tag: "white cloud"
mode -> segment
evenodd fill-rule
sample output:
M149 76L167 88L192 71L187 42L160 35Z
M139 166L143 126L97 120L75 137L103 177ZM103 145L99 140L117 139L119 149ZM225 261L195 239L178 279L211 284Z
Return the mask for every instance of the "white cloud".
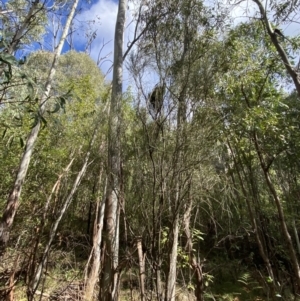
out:
M252 1L242 1L244 2L239 1L238 4L233 4L231 7L231 11L230 13L231 17L233 20L234 25L236 25L242 22L246 22L253 18L257 12L257 8L256 4ZM237 1L233 1L232 3L236 2Z
M110 72L107 76L108 80L112 78L112 74L111 69L113 62L114 34L118 8L118 3L112 0L98 0L98 2L94 3L90 8L85 10L81 14L77 15L75 23L77 26L86 28L90 32L96 32L97 35L91 46L90 53L91 57L97 62L99 58L104 58L99 65L104 73ZM128 42L132 38L135 24L132 20L130 11L134 9L131 3L129 7L130 9L128 13L127 12L126 28L124 36L124 50L126 50ZM81 45L81 48L85 48L87 41L85 34L84 34L81 29L77 32L80 34L74 36L74 45ZM124 72L124 81L128 80L128 73ZM129 83L125 84L126 87Z
M260 18L259 10L257 4L253 0L237 1L235 0L231 3L237 2L237 5L232 5L232 8L230 14L232 18L235 26L236 25L242 22L246 22L251 19L255 17ZM277 24L280 29L287 35L291 36L295 36L299 34L299 26L298 22L287 22L284 24ZM261 0L262 4L266 9L270 22L274 22L274 10L271 9L269 1ZM299 14L296 13L290 17L292 18L299 19Z
M90 54L93 59L97 61L99 57L106 57L105 61L102 61L101 68L105 74L108 71L112 64L113 53L113 43L115 26L118 7L117 3L111 0L99 0L98 2L94 3L91 7L80 14L76 16L75 24L80 27L79 33L74 35L74 45L81 45L80 49L81 48L85 48L88 41L86 34L88 32L96 32L96 37L91 46ZM81 30L85 27L86 33L85 33Z

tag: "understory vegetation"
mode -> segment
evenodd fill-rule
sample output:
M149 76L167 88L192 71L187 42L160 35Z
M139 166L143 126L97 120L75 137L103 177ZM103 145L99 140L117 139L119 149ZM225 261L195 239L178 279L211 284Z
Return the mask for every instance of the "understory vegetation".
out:
M115 301L119 300L196 301L237 301L300 300L300 202L300 95L299 58L300 38L295 34L289 36L284 30L294 26L299 15L299 1L247 1L210 2L197 0L119 1L117 14L111 81L101 70L101 53L95 60L96 32L76 21L80 14L90 8L90 4L78 1L60 2L11 0L2 2L0 10L0 212L0 300L11 301L56 300ZM75 34L85 36L85 46L75 44ZM244 9L241 21L234 20L232 11ZM125 16L131 20L127 35Z

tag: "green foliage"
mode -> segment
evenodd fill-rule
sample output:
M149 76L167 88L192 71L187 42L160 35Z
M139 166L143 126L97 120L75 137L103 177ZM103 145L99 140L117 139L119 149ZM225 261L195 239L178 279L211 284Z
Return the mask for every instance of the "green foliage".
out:
M269 294L274 284L280 283L280 296L286 297L284 284L291 290L293 279L293 270L278 220L278 212L262 172L268 172L281 202L290 234L298 230L300 171L299 167L300 145L300 108L298 96L286 88L289 80L272 44L260 22L252 21L219 31L218 14L214 17L212 10L199 1L170 1L170 8L161 0L144 12L142 21L154 20L132 56L129 67L138 86L123 93L121 138L122 202L120 228L120 252L125 268L137 269L138 265L135 250L135 238L141 236L146 260L147 289L152 293L158 270L164 283L168 276L174 221L179 216L179 230L177 264L177 284L194 292L198 289L195 268L191 264L191 255L200 264L203 276L202 283L205 299L214 300L232 300L238 296L245 301ZM49 274L55 274L63 283L85 277L82 273L91 248L91 236L98 198L102 199L106 187L107 135L108 106L111 87L88 54L71 51L60 57L52 91L47 103L45 113L41 117L39 104L53 57L51 52L39 51L31 53L26 61L17 59L6 51L12 38L12 21L7 19L2 33L0 61L3 71L1 79L0 143L0 189L1 193L0 208L4 207L28 133L37 120L44 122L22 194L23 198L13 236L14 243L20 241L18 246L31 264L31 253L43 215L45 203L58 177L62 176L49 204L44 229L39 237L37 259L47 241L50 226L70 190L87 151L91 150L91 162L55 239L49 265ZM147 94L153 84L142 77L148 73L167 85L160 117L153 119L149 113ZM46 15L41 12L30 35L24 36L21 43L27 43L41 34ZM267 273L257 243L258 232L275 273L274 280ZM9 4L15 10L14 14L22 21L30 4L23 1L14 1ZM189 218L192 249L187 246L185 222ZM291 45L285 41L281 42L284 48L296 49L298 38L294 38ZM95 128L99 130L94 147L89 150L89 144ZM59 283L47 277L46 289L50 291ZM62 175L71 158L75 158L71 171ZM283 13L287 11L284 5L279 5ZM16 240L20 232L22 239Z
M47 65L49 55L39 52L29 57L26 64L19 67L13 74L12 80L16 80L15 73L30 74L35 80L30 80L30 87L25 84L27 79L16 89L12 86L9 90L10 100L2 107L0 129L2 136L1 153L2 161L7 167L2 169L3 173L2 189L3 195L8 193L10 184L14 175L14 171L17 165L17 159L22 151L28 132L39 117L45 126L41 132L33 158L33 164L29 171L28 184L23 190L25 199L28 193L34 198L40 199L41 203L35 205L40 206L44 197L44 193L48 194L57 176L69 160L69 156L77 149L81 147L81 151L85 151L88 146L92 132L91 127L101 118L105 127L106 116L98 116L106 102L109 95L108 89L103 81L103 76L90 58L84 54L73 53L76 59L69 58L70 65L63 64L58 66L58 76L65 74L62 78L58 79L54 85L53 93L46 107L46 114L40 116L37 100L41 97L40 91L43 91L43 81L47 75ZM80 73L73 72L74 77L67 76L65 70L59 70L66 68L71 72L76 69L76 62L82 66ZM25 203L21 210L21 215L32 205ZM35 188L43 186L42 190ZM7 173L8 167L12 171ZM71 53L65 55L71 57ZM32 95L28 94L31 90Z
M6 35L20 29L23 25L25 29L21 35L18 48L21 48L27 45L40 40L45 32L45 28L47 24L48 20L46 11L45 7L43 3L38 3L32 12L32 17L28 21L28 14L33 6L33 2L31 2L24 0L11 0L6 2L6 9L13 12L6 14L2 17L2 25L1 32ZM14 35L10 35L11 39Z

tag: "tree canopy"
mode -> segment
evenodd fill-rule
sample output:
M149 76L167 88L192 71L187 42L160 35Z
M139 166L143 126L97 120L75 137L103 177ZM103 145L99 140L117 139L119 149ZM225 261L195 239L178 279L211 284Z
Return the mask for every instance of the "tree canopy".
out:
M181 300L298 300L300 284L299 192L300 182L300 134L299 35L287 36L288 28L295 25L299 10L298 1L274 1L267 3L258 0L223 3L194 0L150 1L136 3L119 0L112 63L112 79L108 80L99 67L99 56L94 60L87 50L92 48L97 35L83 30L75 20L81 10L88 10L91 4L75 2L6 1L0 10L0 138L0 298L4 300L99 300L103 301L134 300L176 301ZM73 43L74 33L87 37L86 52L76 51ZM247 15L238 23L230 10L241 10L249 4ZM125 16L130 13L135 29L130 24L130 40L124 41L126 29ZM48 47L51 21L53 26L53 45ZM123 79L129 75L130 86Z

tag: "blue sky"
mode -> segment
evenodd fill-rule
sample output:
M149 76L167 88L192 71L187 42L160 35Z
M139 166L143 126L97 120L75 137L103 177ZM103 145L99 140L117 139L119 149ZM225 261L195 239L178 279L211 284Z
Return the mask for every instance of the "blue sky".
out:
M115 25L118 7L118 0L92 0L91 2L81 1L79 13L75 17L73 29L76 29L72 37L75 50L80 51L84 51L87 43L86 33L96 33L96 36L89 50L90 56L97 62L98 58L103 58L100 65L99 65L105 75L109 71L112 65L113 55L113 44ZM254 16L257 11L257 6L250 0L249 1L245 1L231 9L230 13L234 20L234 24L247 21ZM132 0L129 3L130 8L127 14L127 25L130 24L126 29L124 37L124 50L133 33L134 27L134 23L131 23L132 19L131 15L134 5ZM300 26L297 22L289 24L284 24L280 27L286 35L294 36L300 34ZM130 79L128 73L125 72L124 76L125 86L130 85ZM206 0L205 3L211 5L216 1L212 0ZM66 43L63 51L68 51L70 47ZM106 78L111 79L111 73ZM50 30L52 25L49 25Z
M113 42L114 34L114 30L118 6L118 0L93 0L90 5L85 5L85 9L83 12L76 16L76 20L77 24L94 20L94 23L89 23L92 30L96 31L97 36L91 47L91 55L94 60L97 60L101 48L102 50L101 57L106 57L106 61L102 63L101 67L104 73L109 69L112 63ZM234 20L234 24L247 21L254 16L258 10L256 4L254 4L252 0L247 1L247 0L236 6L232 7L231 14ZM279 26L287 36L291 36L300 35L300 24L295 22L288 24L279 24ZM124 42L125 48L132 35L134 26L132 23L129 28L125 31ZM78 49L80 49L87 42L82 34L74 36ZM131 20L130 12L129 10L127 18L127 24L129 24ZM216 1L213 0L208 0L204 2L208 4ZM133 9L133 4L131 0L129 3L131 10ZM270 17L273 16L271 12ZM102 46L106 43L105 47Z
M118 0L93 0L88 2L85 0L80 0L79 6L73 22L72 32L72 38L71 38L73 46L76 51L85 51L90 34L95 33L96 35L91 45L87 51L96 62L100 60L99 66L105 75L111 69L113 61L114 32L118 8ZM50 13L50 17L46 31L46 32L41 43L34 43L25 47L17 53L18 57L28 56L30 52L43 48L44 50L53 51L54 45L53 33L59 28L55 44L58 44L62 27L61 22L65 22L68 11L67 9L64 16L54 16ZM126 29L124 37L124 46L126 46L131 36L132 36L134 24L130 24ZM127 14L127 26L132 20L131 14L132 10L129 10ZM63 52L69 51L70 47L69 43L64 44ZM47 7L51 7L53 4L53 0L47 1ZM111 79L112 75L112 71L107 75L107 79ZM67 38L70 42L70 37Z
M90 32L96 32L96 37L93 41L89 50L91 57L97 62L101 57L102 59L100 65L102 71L105 75L109 71L112 65L113 60L114 33L118 7L118 0L95 0L89 5L84 4L85 8L81 13L76 15L74 23L78 27L83 23ZM130 9L127 13L126 24L126 28L124 36L124 50L130 38L133 36L134 25L131 14L133 9L132 1L129 5ZM83 51L86 45L87 40L83 33L79 30L78 34L74 33L74 44L76 45L76 49ZM129 76L127 72L124 72L125 87L129 85ZM110 80L112 76L111 72L106 76Z
M101 65L101 68L105 74L112 64L113 42L116 19L118 7L118 3L114 0L99 0L93 2L90 7L76 16L74 23L78 26L85 24L86 28L91 32L96 32L96 37L93 42L90 49L90 54L93 59L97 62L99 56L101 57L105 57ZM79 31L79 34L74 34L74 41L76 46L78 50L83 50L86 44L87 40L83 33Z
M241 22L245 22L254 17L260 17L256 13L258 12L258 8L256 4L251 0L245 0L238 5L234 7L231 12L231 15L234 21L234 24L237 24ZM294 22L286 22L283 24L275 24L283 31L285 35L290 36L296 36L300 34L300 24L299 26L300 16L297 12L295 14L291 14L291 18L292 18ZM275 13L269 9L269 5L273 2L261 0L268 13L268 17L271 22Z

